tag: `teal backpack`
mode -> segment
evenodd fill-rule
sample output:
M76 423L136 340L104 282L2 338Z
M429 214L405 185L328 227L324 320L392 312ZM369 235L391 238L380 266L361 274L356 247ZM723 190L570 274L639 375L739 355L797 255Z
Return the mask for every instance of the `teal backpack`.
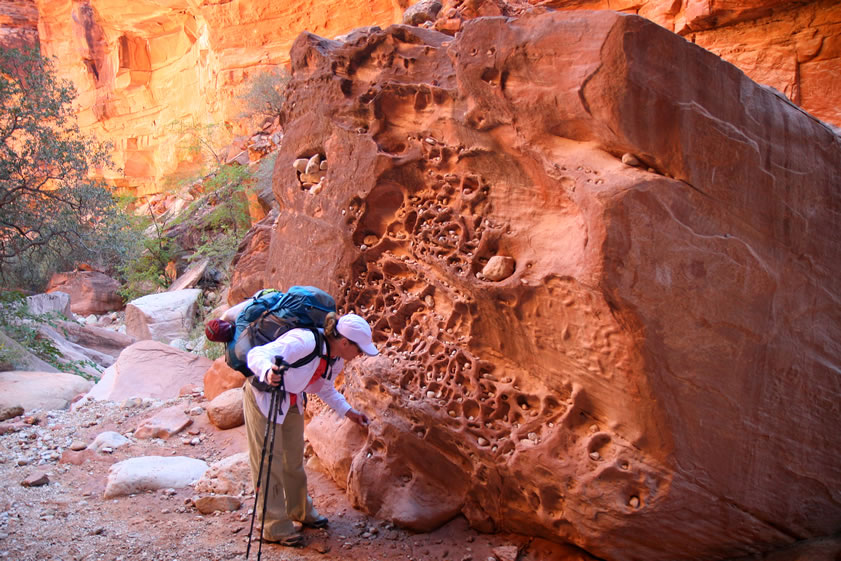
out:
M323 290L310 286L293 286L285 293L272 289L265 289L258 292L252 297L252 301L239 314L236 320L233 338L227 343L225 355L226 363L232 368L249 377L253 375L246 365L247 352L254 347L274 341L288 331L295 328L309 328L313 333L317 342L313 352L288 367L297 368L312 361L317 357L321 357L324 337L318 328L323 328L326 316L337 311L334 299Z

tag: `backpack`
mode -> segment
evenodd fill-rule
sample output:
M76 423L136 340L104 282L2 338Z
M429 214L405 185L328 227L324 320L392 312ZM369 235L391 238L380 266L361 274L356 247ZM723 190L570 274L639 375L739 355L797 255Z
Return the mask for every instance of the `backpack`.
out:
M285 293L272 289L258 291L252 298L251 302L241 311L235 322L233 338L226 345L225 357L227 365L248 377L254 376L247 366L247 354L250 349L273 341L288 331L295 328L308 328L313 332L316 342L313 352L288 366L294 368L302 366L321 356L324 338L318 328L323 327L327 313L336 312L335 301L331 296L319 288L308 286L293 286Z

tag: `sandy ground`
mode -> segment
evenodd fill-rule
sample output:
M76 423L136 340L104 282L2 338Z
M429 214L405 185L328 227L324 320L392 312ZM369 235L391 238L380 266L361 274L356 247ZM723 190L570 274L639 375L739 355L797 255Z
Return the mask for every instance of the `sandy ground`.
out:
M96 402L77 411L42 412L0 423L0 451L0 559L20 561L79 560L156 560L167 561L245 559L253 496L243 497L243 506L237 511L202 515L193 507L194 489L159 490L111 499L102 498L110 466L119 460L148 455L176 455L204 459L208 464L245 449L243 430L219 431L207 422L207 414L198 414L188 432L168 439L136 440L109 453L69 452L72 443L90 443L101 432L111 430L126 434L158 410L175 404L187 411L203 404L201 396L194 395L139 407L125 407L109 402ZM432 533L414 534L353 509L341 489L324 474L308 469L310 490L317 508L331 520L327 530L305 530L306 542L303 548L288 548L268 543L262 546L262 560L452 560L456 561L586 559L585 554L517 535L484 535L471 530L461 517ZM28 487L21 482L44 473L50 481L45 485ZM249 559L256 559L258 546L255 538Z

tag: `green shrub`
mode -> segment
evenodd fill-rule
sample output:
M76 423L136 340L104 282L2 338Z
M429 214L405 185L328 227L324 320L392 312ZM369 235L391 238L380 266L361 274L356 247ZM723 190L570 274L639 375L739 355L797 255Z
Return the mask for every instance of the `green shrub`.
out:
M287 70L281 67L276 67L270 70L261 71L252 76L247 82L245 92L239 97L245 104L241 117L251 117L255 115L273 117L281 115L283 111L283 106L286 100L286 88L291 78Z

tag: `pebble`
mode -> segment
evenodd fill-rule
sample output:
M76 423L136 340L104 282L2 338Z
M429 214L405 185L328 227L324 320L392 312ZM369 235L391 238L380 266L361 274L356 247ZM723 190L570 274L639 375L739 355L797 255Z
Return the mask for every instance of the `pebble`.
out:
M318 542L314 544L313 544L312 548L319 553L324 554L328 553L330 550L330 546L322 542Z
M634 155L630 153L624 153L621 159L622 163L623 163L629 166L640 166L640 162L638 158Z
M302 173L306 172L307 165L309 160L306 158L298 158L293 163L293 168Z
M594 451L589 454L589 457L594 460L599 460L601 456L600 456L599 452L595 451Z
M638 508L640 505L640 499L636 496L631 496L628 504L633 508Z
M21 481L21 485L25 487L38 487L46 485L49 483L49 478L46 473L35 473Z

